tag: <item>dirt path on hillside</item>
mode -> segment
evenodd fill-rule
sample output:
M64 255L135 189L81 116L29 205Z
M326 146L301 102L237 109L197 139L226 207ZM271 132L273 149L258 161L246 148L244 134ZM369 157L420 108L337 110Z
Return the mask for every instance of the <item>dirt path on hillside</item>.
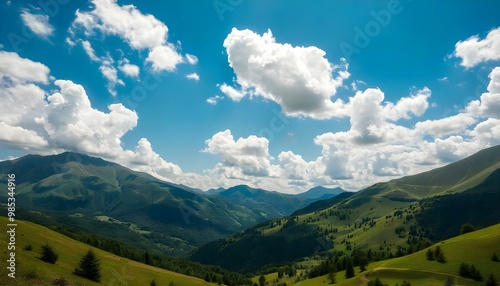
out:
M399 271L412 271L419 272L436 274L450 276L455 278L459 278L463 279L464 278L457 275L456 275L448 273L434 271L426 270L416 270L407 268L403 268L383 267L376 267L371 271L360 277L361 280L363 284L370 282L367 276L371 275L377 272L378 271L388 270Z

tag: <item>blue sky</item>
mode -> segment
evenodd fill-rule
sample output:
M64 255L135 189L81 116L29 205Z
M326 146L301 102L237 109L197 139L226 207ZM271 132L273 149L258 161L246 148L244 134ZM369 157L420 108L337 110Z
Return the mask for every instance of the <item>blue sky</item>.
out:
M374 183L424 171L458 160L479 150L500 143L500 67L499 1L412 1L408 0L374 1L252 1L248 0L182 1L114 1L110 0L78 1L49 0L26 3L3 1L0 5L0 158L18 157L28 153L52 154L70 150L101 157L170 181L204 189L241 184L294 194L317 185L336 186L356 190Z

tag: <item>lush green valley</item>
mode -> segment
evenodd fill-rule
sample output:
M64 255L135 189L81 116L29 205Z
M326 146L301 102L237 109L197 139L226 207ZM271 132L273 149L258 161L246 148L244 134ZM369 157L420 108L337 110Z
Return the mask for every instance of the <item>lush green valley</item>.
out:
M111 280L130 265L137 269L121 276L136 277L139 284L148 284L153 279L160 285L172 282L176 285L209 285L214 282L223 285L258 285L265 280L270 285L323 285L334 281L338 285L376 285L376 278L388 285L442 285L447 278L457 285L483 285L490 275L500 278L500 263L491 260L494 254L500 254L500 189L500 145L482 151L468 158L428 172L376 184L358 192L319 188L301 196L284 195L242 185L227 189L212 190L207 193L162 181L103 160L73 153L50 156L28 156L12 161L0 162L2 174L15 173L17 185L16 218L38 223L19 222L18 232L19 275L18 285L39 284L50 285L52 278L61 276L73 285L84 285L82 278L71 274L85 248L95 247L96 254L102 258L103 279ZM61 257L58 263L50 265L37 259L40 247L46 243L52 244ZM188 260L171 256L189 253ZM28 245L32 247L33 251L21 249ZM2 241L8 239L4 232Z
M173 255L187 254L196 247L208 242L245 229L265 220L287 215L298 209L307 205L315 200L295 196L250 189L245 186L237 186L221 194L207 195L200 191L162 181L144 173L136 172L116 164L82 154L68 152L52 156L29 155L12 161L0 162L0 180L4 180L7 173L16 173L16 198L18 205L23 206L19 215L23 219L33 221L47 226L64 225L75 227L83 231L135 245L143 249L147 249ZM247 197L235 191L244 189L251 194ZM7 196L2 193L0 197L4 202Z
M484 227L500 222L500 214L498 206L500 199L500 178L499 174L500 162L500 147L496 146L482 151L466 159L432 171L383 183L379 183L354 194L344 194L326 201L317 202L291 216L262 223L242 233L208 243L192 254L192 259L205 263L212 263L237 271L254 271L269 264L283 263L312 258L321 259L332 255L340 257L347 255L354 257L360 253L367 255L369 261L377 261L406 255L420 250L435 242L458 235L462 224L469 223Z

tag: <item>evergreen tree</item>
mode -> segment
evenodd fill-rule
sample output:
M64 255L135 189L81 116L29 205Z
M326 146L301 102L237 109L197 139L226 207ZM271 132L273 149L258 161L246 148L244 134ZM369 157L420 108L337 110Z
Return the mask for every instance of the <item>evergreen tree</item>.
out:
M452 280L449 278L448 278L445 280L443 285L446 286L453 286L455 285L453 281L454 280Z
M169 286L175 286L175 284L171 281L169 284Z
M329 270L328 279L330 280L330 284L332 284L336 283L336 279L335 275L336 271L337 271L334 263L332 262L329 266Z
M351 260L347 255L345 258L346 269L345 267L345 276L347 279L355 276L354 268Z
M459 268L459 275L462 277L468 278L471 277L470 266L466 263L461 263L460 267Z
M157 286L157 285L154 279L150 282L150 286Z
M264 286L266 281L266 279L264 275L261 275L259 278L259 284L260 286Z
M444 254L445 253L441 252L436 256L436 260L441 263L445 263L446 261L446 257L445 259Z
M148 265L152 265L151 262L152 264L151 259L151 255L146 251L144 255L144 263Z
M438 246L437 246L434 252L434 257L437 259L438 256L442 254L442 251L440 247Z
M40 260L53 264L55 264L58 259L58 255L57 255L52 247L47 244L46 244L42 246L42 253L40 257Z
M431 250L430 248L429 248L426 253L426 256L427 260L432 261L434 260L434 254Z
M368 282L368 286L384 286L382 282L381 282L379 278L374 279L376 280L371 280Z
M368 265L368 261L366 257L366 255L365 257L364 255L359 258L359 262L360 272L362 272L366 270L366 266Z
M491 259L491 260L495 262L499 262L499 258L498 258L496 253L494 253Z
M490 274L489 278L486 281L485 286L497 286L499 285L497 280L496 279L493 275L494 274Z
M75 268L74 274L85 278L93 281L100 282L100 276L101 278L100 269L100 264L99 260L91 249L81 258L79 268Z

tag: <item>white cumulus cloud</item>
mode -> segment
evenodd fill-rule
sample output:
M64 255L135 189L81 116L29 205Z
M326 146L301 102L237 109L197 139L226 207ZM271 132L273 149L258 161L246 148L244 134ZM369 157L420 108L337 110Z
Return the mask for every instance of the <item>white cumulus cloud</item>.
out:
M497 28L490 31L484 39L482 39L478 36L473 36L466 40L457 42L455 46L455 50L454 55L462 60L461 65L467 68L473 67L480 63L490 61L500 60L500 28Z
M36 14L31 13L28 9L22 9L21 17L23 24L29 28L33 33L42 38L46 39L54 33L54 27L49 23L49 19L48 15Z
M119 61L119 67L118 65L119 70L123 72L126 76L134 78L138 78L139 76L140 70L139 66L133 64L132 65L128 59L124 58L124 59Z
M295 47L289 44L277 43L270 29L261 36L249 30L239 30L234 28L224 41L229 63L236 75L236 81L241 87L243 95L248 93L274 101L282 106L283 112L292 116L303 116L321 119L346 116L346 112L341 101L332 102L331 97L335 95L337 90L349 76L345 59L338 65L331 64L325 57L326 53L322 50L314 46L306 47ZM239 100L243 96L226 94L234 100Z
M196 81L199 81L200 78L198 74L196 73L189 73L191 74L187 74L186 77L188 79Z
M117 4L116 0L92 0L94 6L91 11L77 11L75 19L72 25L71 32L75 35L75 30L80 27L83 28L86 36L92 36L97 30L106 35L113 35L122 38L132 49L149 51L146 61L150 63L154 71L174 71L177 65L184 62L183 56L179 53L177 49L173 44L168 42L168 27L162 22L150 14L144 14L133 5L125 5L121 6ZM190 63L196 58L191 55L187 59Z

